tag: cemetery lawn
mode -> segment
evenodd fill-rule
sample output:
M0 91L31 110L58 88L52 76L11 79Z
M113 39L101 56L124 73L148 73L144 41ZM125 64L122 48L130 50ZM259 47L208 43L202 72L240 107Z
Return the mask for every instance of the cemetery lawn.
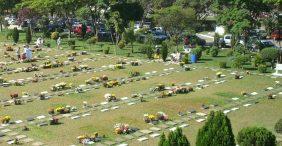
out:
M191 83L196 86L202 80L207 77L207 84L210 86L199 90L194 87L195 91L187 94L178 94L174 96L165 98L144 98L145 102L140 103L137 99L135 105L122 104L116 103L119 107L119 109L102 112L98 109L91 111L91 115L74 120L69 117L60 119L61 124L44 126L40 127L35 124L27 124L31 131L22 132L22 127L9 128L19 133L52 146L78 144L77 136L85 134L90 135L97 132L101 135L106 135L102 142L109 141L114 141L118 138L126 139L124 137L114 133L114 125L118 123L126 123L141 130L153 127L143 121L143 115L146 113L154 114L160 111L164 112L169 115L169 118L174 121L179 120L178 112L186 112L193 109L198 112L208 114L210 110L223 110L238 106L240 109L234 112L228 114L231 120L234 134L237 135L238 131L244 127L249 126L262 126L272 131L275 123L281 118L282 106L282 102L281 95L277 95L277 99L272 100L268 100L264 92L265 88L269 87L280 88L275 85L275 81L282 82L281 78L274 78L264 75L248 75L244 72L240 73L244 78L236 81L230 73L234 71L222 70L217 67L218 61L227 60L224 51L219 58L212 60L206 56L198 64L187 65L194 69L190 71L185 71L179 65L160 62L148 62L141 56L129 57L109 55L104 55L103 52L92 51L92 53L87 55L82 55L75 57L77 61L73 62L69 65L57 68L45 69L40 68L40 70L35 72L25 72L0 75L6 80L25 79L29 77L33 77L35 73L42 73L45 75L57 75L61 70L65 72L72 72L71 67L82 65L87 65L93 68L98 68L112 64L116 64L117 60L135 61L141 58L142 65L136 66L126 65L125 69L100 71L88 73L86 72L80 72L77 76L71 77L59 77L52 80L41 81L37 83L30 83L20 86L0 87L0 100L9 99L10 93L19 93L26 92L32 95L45 91L52 93L50 90L51 86L61 82L72 83L74 87L84 84L86 80L94 76L98 77L105 75L111 79L129 78L129 71L139 71L143 77L147 72L157 71L157 75L145 80L138 81L111 88L100 87L83 93L60 96L55 96L47 100L37 100L19 105L13 105L0 108L0 116L9 115L15 120L22 120L25 126L27 117L35 117L40 115L44 115L48 117L48 109L68 105L78 107L78 112L85 111L83 108L83 102L90 104L99 104L105 101L104 95L107 93L115 94L118 98L126 97L131 98L131 94L142 93L146 93L151 94L150 89L156 87L159 83L168 86L175 84ZM69 50L61 50L51 49L46 52L35 52L34 55L50 56L51 60L66 61L68 60L67 54L73 52ZM198 129L203 125L193 119L187 122L189 126L183 130L192 145L195 145L195 141ZM131 145L157 145L158 138L151 138L144 142L140 142L135 139L125 142ZM249 107L243 107L244 101L251 97L242 95L242 92L250 93L255 92L259 93L256 99L250 103L253 105ZM226 81L220 84L215 84L216 76L217 71L227 76L221 79ZM29 67L31 63L14 63L7 66L10 68ZM158 76L167 68L173 68L171 74L162 76ZM3 57L3 52L5 48L1 46L0 52L1 56L1 62L11 60ZM41 66L47 59L42 59L34 63ZM203 104L210 106L210 109L202 109ZM93 58L97 61L82 61L88 58ZM7 143L0 138L0 145ZM239 101L233 101L233 97L239 98ZM12 56L15 52L7 52ZM74 50L79 53L82 50ZM216 107L211 107L216 104L219 105ZM206 67L213 67L215 70ZM99 45L94 47L99 49ZM254 101L259 101L254 105ZM126 54L121 52L119 55Z

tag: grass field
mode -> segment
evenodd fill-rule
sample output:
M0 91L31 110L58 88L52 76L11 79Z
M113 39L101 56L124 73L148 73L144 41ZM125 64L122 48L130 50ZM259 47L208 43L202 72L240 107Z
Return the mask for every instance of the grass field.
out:
M51 146L62 145L79 145L78 140L75 138L80 135L86 134L90 135L97 132L101 135L106 135L102 142L110 141L114 141L118 138L126 139L124 137L114 133L114 125L117 123L126 123L134 127L141 129L148 129L153 126L142 121L145 113L155 113L161 111L167 113L172 121L176 121L182 118L178 116L178 112L186 112L191 109L195 109L199 114L199 112L208 114L210 110L224 110L231 107L241 107L238 111L229 113L228 116L231 120L234 134L237 135L238 131L244 127L249 126L262 126L274 132L273 128L275 123L281 118L282 106L282 99L278 92L282 92L281 85L275 85L275 81L282 82L282 78L271 78L269 74L261 75L254 71L252 75L247 75L245 71L229 69L222 70L217 67L219 61L227 60L226 52L221 52L220 57L213 58L205 55L200 63L187 65L194 69L190 71L185 71L179 65L175 64L164 63L161 61L147 61L144 54L137 53L125 58L125 54L131 49L119 50L118 57L112 54L106 55L98 51L101 48L97 45L92 48L91 54L75 56L76 60L68 65L57 68L45 69L40 68L39 71L31 72L25 72L6 74L3 70L1 78L7 80L25 79L29 77L34 77L35 73L50 76L56 76L61 71L72 73L71 66L87 65L95 69L99 69L103 66L114 65L118 61L122 59L128 61L139 61L143 64L139 66L126 65L125 69L113 70L109 69L95 72L81 71L77 76L69 77L59 77L52 80L47 80L36 83L28 83L23 86L0 87L0 100L10 99L9 95L12 93L19 93L26 92L32 95L36 95L41 92L46 91L53 93L50 89L52 85L62 82L72 83L74 87L84 84L86 80L94 76L100 76L105 75L112 79L129 78L129 71L139 71L143 77L148 72L156 71L158 75L152 76L145 80L136 81L111 88L106 88L102 87L82 93L74 94L66 94L63 96L54 96L50 99L46 100L36 100L19 105L1 106L0 111L0 116L11 115L12 121L19 120L25 121L22 124L10 125L7 127L13 131L4 136L0 138L0 145L6 145L8 140L22 134L27 136L35 141L39 141ZM91 105L105 102L104 94L109 93L115 94L117 98L128 97L130 98L132 94L141 93L146 93L151 96L150 89L155 87L159 84L164 84L168 87L173 84L177 84L191 83L196 91L186 94L178 94L171 97L163 98L145 97L146 102L140 102L137 99L135 105L128 105L128 103L120 101L115 103L109 103L112 105L118 105L119 109L101 112L99 108L88 110L83 108L83 101ZM74 115L84 111L92 115L74 120L69 117L65 117L60 120L61 124L44 126L40 127L35 124L42 120L38 120L34 123L26 121L27 118L42 115L49 117L48 113L48 109L57 107L61 105L69 105L78 107L78 112L71 113ZM34 55L49 56L49 60L68 61L67 55L73 51L80 52L83 48L76 50L68 50L65 44L62 50L57 50L53 43L51 50L46 48L43 51L35 52ZM184 121L190 125L183 129L191 144L195 146L195 141L198 129L204 124L195 121L192 117L191 121ZM158 138L151 138L144 142L140 142L135 139L126 141L130 145L157 145ZM0 62L12 61L10 59L3 56L5 50L4 43L11 44L10 40L6 40L1 32L0 40L3 40L0 49ZM5 66L12 69L31 66L31 63L13 63ZM236 81L233 75L229 74L234 71L238 71L244 78ZM268 92L272 92L278 96L275 100L268 100L264 94L268 94ZM246 96L242 96L242 92L250 93L255 92L259 93L256 97ZM46 57L33 63L39 66L43 64L47 60ZM219 79L215 76L218 71L227 76ZM197 84L210 85L202 89L196 89ZM167 68L172 68L170 74L162 74ZM248 107L242 107L245 101L254 105ZM263 91L268 87L274 87L276 91ZM30 131L21 131L24 125L30 128ZM115 46L108 43L103 47L112 46L111 53ZM210 109L202 109L203 104L210 106ZM223 80L226 81L215 85L216 80ZM83 41L78 41L77 45L84 45ZM239 97L239 102L231 99L235 97ZM88 58L93 58L96 60L88 61L84 60ZM32 143L24 143L21 145L31 145ZM15 52L8 52L12 57ZM16 135L11 135L12 132L16 132ZM215 104L219 105L216 107L211 107ZM25 40L21 39L21 45ZM281 135L276 134L279 139ZM137 49L140 44L136 44Z

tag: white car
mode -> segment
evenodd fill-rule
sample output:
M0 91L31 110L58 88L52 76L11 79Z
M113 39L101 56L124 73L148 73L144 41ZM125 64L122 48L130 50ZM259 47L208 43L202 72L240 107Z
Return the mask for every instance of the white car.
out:
M228 35L224 35L223 39L219 40L222 41L224 41L225 45L231 47L231 45L232 35L230 34L226 34ZM244 45L244 41L242 40L240 40L239 43L243 45Z

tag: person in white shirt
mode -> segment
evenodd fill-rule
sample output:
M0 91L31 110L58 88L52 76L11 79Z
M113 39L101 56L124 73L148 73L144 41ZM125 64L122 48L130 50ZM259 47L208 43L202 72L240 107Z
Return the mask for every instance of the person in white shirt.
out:
M58 49L62 48L60 47L61 43L61 38L60 36L57 40L57 45Z
M27 44L26 46L25 44L24 51L25 55L27 60L31 60L32 58L32 51Z

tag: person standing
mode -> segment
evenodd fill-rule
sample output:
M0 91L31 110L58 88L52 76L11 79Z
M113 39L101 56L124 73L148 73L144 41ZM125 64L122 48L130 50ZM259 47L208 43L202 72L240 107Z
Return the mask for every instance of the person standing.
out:
M58 49L61 49L60 44L61 46L61 38L60 36L57 40L57 45Z
M24 52L27 60L31 60L32 58L32 52L28 45L25 45Z

